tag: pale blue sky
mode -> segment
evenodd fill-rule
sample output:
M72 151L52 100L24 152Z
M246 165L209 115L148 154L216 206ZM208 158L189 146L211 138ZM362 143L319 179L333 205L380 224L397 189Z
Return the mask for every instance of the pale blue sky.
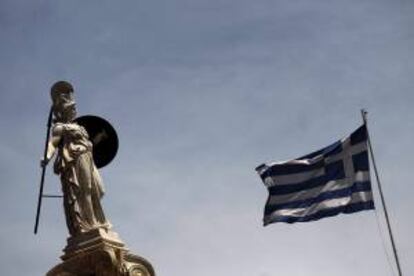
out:
M0 218L3 223L0 229L0 270L2 275L43 275L57 262L68 237L60 200L51 199L44 201L39 235L32 235L40 174L39 161L43 151L50 87L56 80L65 79L74 84L79 114L94 114L108 119L118 131L120 148L116 159L102 171L107 193L103 201L104 208L115 229L131 250L151 260L159 276L233 276L387 276L392 275L383 250L374 211L345 215L306 224L276 224L263 228L261 220L267 192L253 168L264 161L285 160L311 152L350 133L361 123L359 108L368 108L371 134L405 274L414 275L414 242L412 238L413 183L414 95L414 2L406 0L297 0L241 0L79 1L1 0L0 5L0 126L2 130L0 149ZM48 172L45 191L52 193L60 193L59 178Z

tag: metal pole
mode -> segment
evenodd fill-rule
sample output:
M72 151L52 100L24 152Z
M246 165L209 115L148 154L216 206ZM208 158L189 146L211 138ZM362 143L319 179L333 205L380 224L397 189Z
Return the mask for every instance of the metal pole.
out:
M40 185L39 191L37 208L35 224L34 229L34 234L37 234L41 208L43 195L44 180L45 176L46 169L46 165L42 166L42 171ZM53 107L51 107L50 110L47 125L47 131L45 143L45 147L44 151L43 160L47 160L47 155L49 139L51 126L52 123Z
M387 225L388 231L390 238L394 256L399 276L402 276L402 272L400 264L396 247L394 239L387 209L380 181L378 172L375 161L371 142L367 124L367 111L363 109L361 109L361 113L365 127L366 127L368 144L372 162L374 169L375 174L380 196Z

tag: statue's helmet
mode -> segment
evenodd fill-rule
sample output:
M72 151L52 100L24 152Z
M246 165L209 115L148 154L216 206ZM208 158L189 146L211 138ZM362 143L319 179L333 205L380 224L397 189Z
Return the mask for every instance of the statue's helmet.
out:
M51 95L53 103L58 103L63 99L65 98L74 91L73 87L69 82L65 81L59 81L55 83L54 83L52 87L51 88Z
M75 103L73 95L73 91L74 91L73 87L69 82L65 81L59 81L55 83L54 83L50 91L53 104L54 114L56 118L59 118L65 115L63 114L66 113L68 109L69 108L73 109L75 105Z

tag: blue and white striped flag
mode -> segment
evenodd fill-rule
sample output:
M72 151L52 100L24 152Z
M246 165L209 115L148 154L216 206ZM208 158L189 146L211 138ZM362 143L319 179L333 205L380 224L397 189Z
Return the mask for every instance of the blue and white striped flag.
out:
M288 223L312 221L342 213L351 213L363 210L374 209L369 170L369 161L367 147L367 131L364 124L349 136L325 148L302 157L290 161L259 165L256 170L268 189L269 194L264 213L264 225L277 222L284 222Z

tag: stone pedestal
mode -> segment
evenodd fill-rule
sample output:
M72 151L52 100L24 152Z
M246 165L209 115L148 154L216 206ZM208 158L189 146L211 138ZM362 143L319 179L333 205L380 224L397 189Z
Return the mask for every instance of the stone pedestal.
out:
M116 233L110 230L100 229L96 229L76 237L72 237L68 238L66 248L63 250L64 254L61 258L63 262L59 264L49 271L45 276L155 276L154 270L151 264L142 257L130 253Z

